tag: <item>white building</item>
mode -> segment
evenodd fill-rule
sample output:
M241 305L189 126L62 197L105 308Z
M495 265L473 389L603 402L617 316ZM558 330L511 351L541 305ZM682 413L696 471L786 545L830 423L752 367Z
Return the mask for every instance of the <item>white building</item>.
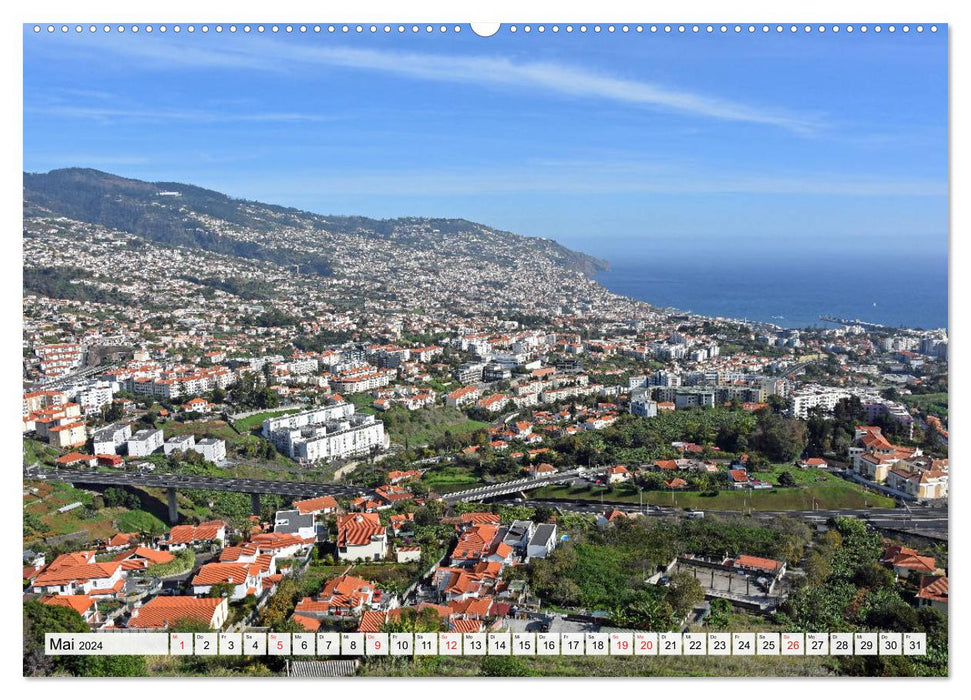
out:
M557 541L557 528L555 524L538 524L526 546L526 553L528 558L545 558L555 549Z
M356 414L353 404L342 402L333 405L286 416L268 419L263 424L263 435L277 447L293 459L308 462L337 459L351 456L368 454L373 448L388 449L390 441L384 430L384 425L369 414Z
M113 455L117 454L117 448L129 440L132 437L131 426L127 425L109 425L95 432L93 436L93 446L94 454L102 454Z
M209 437L201 440L192 448L197 452L203 455L206 460L214 463L218 463L226 459L226 445L224 440Z
M643 417L657 417L657 402L651 400L649 390L642 388L633 390L631 397L629 410L632 415Z
M142 457L150 455L158 449L163 446L164 440L163 431L160 429L143 429L134 434L127 442L128 455L134 457Z
M844 389L814 385L809 385L791 393L789 413L792 418L808 419L811 409L818 408L827 414L831 414L839 400L850 398L851 394Z
M280 533L293 534L305 540L312 538L316 538L316 517L312 514L301 514L299 510L284 510L275 512L274 528L274 532Z
M180 436L175 436L166 441L163 446L164 454L168 456L175 451L180 451L184 454L196 446L194 435L182 435Z
M94 381L84 385L75 387L71 390L73 394L72 400L80 405L85 413L98 412L103 407L111 403L118 384L106 381Z

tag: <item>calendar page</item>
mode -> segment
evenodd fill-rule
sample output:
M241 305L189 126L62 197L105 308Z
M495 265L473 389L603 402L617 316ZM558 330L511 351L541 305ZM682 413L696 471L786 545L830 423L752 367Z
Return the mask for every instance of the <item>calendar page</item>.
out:
M75 7L68 21L28 21L23 25L22 374L23 675L31 677L677 677L812 678L947 676L949 543L948 36L947 22L441 22L398 8L385 22L283 21L129 22L89 20Z

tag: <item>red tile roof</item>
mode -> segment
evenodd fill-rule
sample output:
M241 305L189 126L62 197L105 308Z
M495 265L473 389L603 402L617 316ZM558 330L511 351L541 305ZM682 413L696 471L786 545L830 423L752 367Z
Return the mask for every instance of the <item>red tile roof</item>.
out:
M318 631L321 625L321 621L314 618L294 613L291 618L295 622L309 632L314 632Z
M189 596L158 596L139 608L136 615L129 620L128 627L142 629L158 629L172 626L184 620L192 620L210 624L217 608L225 600L218 598L196 598Z
M356 631L365 633L369 632L373 633L380 632L381 626L385 623L387 614L383 611L364 611Z
M734 565L738 567L745 568L756 569L774 573L782 567L782 563L775 560L747 555L741 554L734 561Z
M211 585L225 583L231 583L235 585L246 583L249 573L249 565L240 563L209 563L202 566L192 580L192 585Z
M339 505L333 496L326 495L318 497L294 502L293 506L303 515L328 509L336 509Z
M216 520L203 522L198 525L182 525L176 526L171 529L165 542L169 544L186 544L194 542L209 541L217 539L220 530L226 528L227 524L223 521Z
M380 535L385 532L385 527L381 524L379 515L375 513L354 513L338 517L337 524L338 531L337 542L337 547L358 546L365 546L371 542L373 536Z
M55 605L71 608L83 616L93 605L96 605L96 601L88 595L51 595L41 599L42 604Z
M948 603L948 576L923 576L920 582L920 586L917 597L927 600Z

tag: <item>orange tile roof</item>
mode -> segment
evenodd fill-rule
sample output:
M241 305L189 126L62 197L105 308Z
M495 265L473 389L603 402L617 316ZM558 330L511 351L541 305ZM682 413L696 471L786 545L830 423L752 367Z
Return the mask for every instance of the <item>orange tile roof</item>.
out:
M482 627L482 622L477 619L456 619L451 621L452 631L460 633L476 633L480 631Z
M127 545L133 539L137 538L140 533L117 533L107 540L107 546L112 547L118 547Z
M216 520L203 522L198 525L181 525L173 527L170 531L168 537L165 541L170 544L186 544L198 541L208 541L217 539L219 530L226 528L227 524L223 521Z
M338 517L337 524L338 531L337 542L337 547L358 546L364 546L370 543L373 536L379 535L385 532L385 527L381 524L379 515L375 513L354 513Z
M119 562L105 562L73 566L69 565L52 569L48 567L34 579L33 585L36 587L59 586L75 582L79 582L112 577L121 566Z
M922 576L920 583L920 587L918 593L918 597L923 599L947 603L948 601L948 576Z
M381 626L385 623L387 614L383 611L363 611L357 630L359 632L368 632L375 633L380 631Z
M250 572L247 564L233 563L209 563L202 566L192 580L192 585L211 585L223 583L242 584L246 582Z
M475 617L484 617L488 615L492 607L493 601L492 597L486 597L482 598L470 598L463 601L452 601L449 606L456 615L463 615L468 618Z
M336 509L339 505L333 496L326 495L318 497L294 502L293 506L303 515L328 509Z
M139 546L134 549L122 552L113 558L113 561L121 562L123 569L128 570L143 569L149 566L171 562L175 559L174 555L164 551L156 550L151 548Z
M302 538L298 535L291 533L268 532L254 535L251 538L251 543L258 546L261 552L269 552L274 550L283 549L295 545L300 545L311 544L317 539L313 536L306 538Z
M891 565L896 568L903 568L912 571L916 571L932 573L936 570L936 562L934 557L929 557L906 553L902 553L897 555L890 560Z
M254 556L260 551L258 545L251 543L243 543L242 545L230 546L224 548L220 553L219 558L219 562L234 562L238 561L244 556Z
M42 604L55 605L71 608L79 614L83 616L96 603L94 599L87 595L51 595L41 599Z
M295 622L309 632L314 632L318 631L321 625L321 621L311 617L294 613L291 618Z
M496 536L498 529L495 525L487 524L480 524L471 527L461 535L451 555L452 559L479 559L486 555L488 548Z
M748 483L748 474L746 470L742 469L734 469L728 471L734 483Z
M197 598L189 596L158 596L142 606L128 624L128 628L147 629L158 629L172 626L184 620L192 620L210 624L217 608L224 600L219 598Z
M774 572L781 568L782 563L775 560L747 555L742 554L737 556L734 562L735 566L747 568L751 568Z

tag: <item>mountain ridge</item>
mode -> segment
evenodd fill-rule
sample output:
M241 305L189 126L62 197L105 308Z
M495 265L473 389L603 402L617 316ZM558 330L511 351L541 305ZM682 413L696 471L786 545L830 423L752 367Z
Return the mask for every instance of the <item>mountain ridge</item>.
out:
M333 262L320 247L310 244L308 239L336 235L385 240L405 249L436 247L447 250L461 238L461 253L495 258L495 246L513 248L522 253L544 255L554 264L590 277L608 268L607 261L573 250L548 238L532 237L501 230L464 219L428 217L403 217L383 219L351 215L324 215L290 207L237 198L189 183L138 180L88 168L64 168L42 173L23 173L24 217L59 216L126 232L160 243L195 248L288 266L299 266L303 272L327 276L333 274ZM271 236L283 229L300 230L303 246L282 247Z

